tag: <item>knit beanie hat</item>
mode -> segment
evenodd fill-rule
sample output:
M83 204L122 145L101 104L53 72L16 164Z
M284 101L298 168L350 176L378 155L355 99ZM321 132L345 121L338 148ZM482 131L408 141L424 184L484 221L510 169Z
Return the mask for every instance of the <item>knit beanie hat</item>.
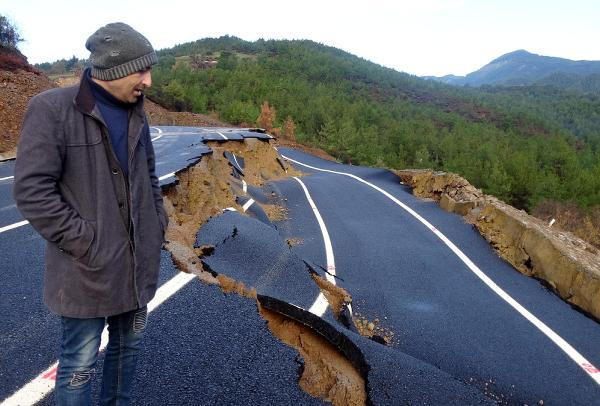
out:
M85 46L91 53L90 57L92 65L91 76L98 79L108 81L118 79L148 68L158 62L157 56L150 42L141 34L128 25L120 22L108 24L98 30L87 39Z

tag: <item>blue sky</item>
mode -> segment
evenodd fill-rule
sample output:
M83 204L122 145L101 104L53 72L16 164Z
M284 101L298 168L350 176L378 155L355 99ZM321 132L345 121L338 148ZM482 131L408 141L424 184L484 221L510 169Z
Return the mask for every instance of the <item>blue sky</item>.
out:
M145 35L157 49L202 38L230 34L246 40L267 39L309 39L342 49L385 66L417 75L465 74L479 68L502 54L521 48L539 54L579 60L600 60L600 1L588 0L519 0L422 0L418 1L398 0L345 1L325 0L282 1L278 0L236 0L214 1L148 0L144 1L106 0L99 2L78 2L70 0L1 0L0 14L6 15L17 25L26 41L19 46L32 63L49 61L76 56L87 59L89 52L84 48L85 39L99 27L113 21L126 22Z

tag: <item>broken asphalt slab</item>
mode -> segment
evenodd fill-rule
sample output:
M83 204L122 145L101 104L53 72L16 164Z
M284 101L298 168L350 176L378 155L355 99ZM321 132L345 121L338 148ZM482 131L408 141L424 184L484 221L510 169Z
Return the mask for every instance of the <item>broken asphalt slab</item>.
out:
M213 150L205 144L207 142L242 141L247 138L266 140L273 138L257 129L235 129L229 128L193 127L150 126L152 138L157 138L153 142L156 158L156 173L158 178L171 173L176 173L197 164L203 156L211 154ZM158 180L162 188L176 182L176 177L171 176ZM243 168L243 160L240 167Z
M296 351L280 342L270 333L265 320L259 316L255 302L234 294L223 294L218 287L203 284L198 280L192 280L185 287L150 314L136 373L133 396L137 404L150 406L171 405L260 405L286 404L321 405L323 401L311 397L300 389L297 383L302 360L298 358ZM178 272L167 255L161 266L161 273L170 278ZM100 390L99 374L102 370L104 357L102 354L96 367L97 375L93 383L93 393L96 400ZM54 405L54 398L51 394L40 405Z
M366 379L370 398L377 404L408 400L423 399L434 404L441 402L449 404L492 404L493 402L476 389L458 381L443 371L396 350L392 350L350 331L334 320L330 313L323 317L319 317L307 311L319 292L305 265L287 246L276 231L258 221L235 212L227 212L210 220L198 231L196 246L215 245L214 252L201 260L214 272L244 283L247 289L255 288L259 302L265 307L299 322L325 338L345 356ZM390 371L396 371L398 378L390 381Z
M221 215L212 218L202 226L197 234L195 247L210 245L215 246L214 252L209 256L202 258L202 262L215 272L221 274L244 284L249 289L254 288L258 294L273 297L308 310L320 292L303 262L293 253L273 228L259 221L236 212L226 212Z

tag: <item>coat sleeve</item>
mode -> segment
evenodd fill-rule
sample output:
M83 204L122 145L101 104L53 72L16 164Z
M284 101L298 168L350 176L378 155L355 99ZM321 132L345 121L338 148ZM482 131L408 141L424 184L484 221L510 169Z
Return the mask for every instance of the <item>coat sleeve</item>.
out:
M156 173L155 168L155 154L150 134L147 118L144 129L144 137L146 137L146 148L147 164L153 192L155 206L163 231L166 231L168 223L168 217L164 208L162 193Z
M63 167L64 150L63 133L55 111L56 105L41 94L31 99L25 115L17 151L17 157L15 166L13 195L18 208L23 216L44 239L58 245L59 249L80 259L87 252L94 238L94 228L86 221L69 205L63 199L58 186Z

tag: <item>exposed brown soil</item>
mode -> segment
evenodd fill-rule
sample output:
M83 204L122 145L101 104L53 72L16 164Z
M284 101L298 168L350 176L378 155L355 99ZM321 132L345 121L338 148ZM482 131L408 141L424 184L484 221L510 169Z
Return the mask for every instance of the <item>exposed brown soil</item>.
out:
M287 172L283 169L277 160L277 153L270 143L257 139L249 138L242 142L233 142L225 143L213 141L206 144L214 151L213 156L223 157L223 152L226 150L244 158L245 163L244 174L244 180L249 184L260 186L264 185L265 181L277 179L292 176L302 176L303 174L289 166L287 168ZM225 158L221 158L226 162Z
M167 240L171 242L166 247L170 249L172 243L179 242L181 246L177 251L180 256L178 262L190 262L198 259L198 254L193 248L197 231L203 223L211 217L221 213L226 207L235 207L239 212L243 210L236 202L231 189L230 179L231 167L227 159L223 156L223 152L227 150L244 158L245 164L246 182L260 187L266 180L280 178L288 176L277 161L276 151L266 142L255 139L247 139L243 142L234 141L223 143L211 142L210 146L213 150L213 154L203 157L199 163L177 174L179 183L168 188L164 193L165 207L169 216L170 220L166 235Z
M372 321L370 321L365 317L357 313L354 316L353 320L355 326L361 335L365 337L372 338L376 335L380 337L384 341L386 345L392 344L394 339L395 334L393 331L382 326L379 318L376 318Z
M23 119L29 100L36 94L54 87L47 77L41 74L19 70L12 71L0 70L0 160L14 157Z
M312 274L311 276L327 300L333 311L335 316L339 317L341 311L343 306L346 305L351 304L352 299L348 292L344 289L338 286L315 274Z
M39 74L40 72L31 65L29 64L27 59L17 48L4 46L5 45L0 44L0 70L11 71L13 72L18 71L22 71L31 72Z
M235 293L241 296L253 299L257 299L257 291L253 288L247 288L243 282L235 280L224 275L220 274L217 277L221 290L225 293Z
M313 396L321 398L336 405L365 405L367 398L364 379L346 358L333 346L326 340L298 322L274 312L264 308L259 304L259 311L262 317L266 319L270 330L281 341L297 350L304 360L304 367L299 383L300 387L306 392Z
M287 240L286 238L286 243L291 247L303 244L304 242L304 240L300 238L288 238Z
M168 110L146 97L144 105L150 125L166 125L206 127L230 127L232 126L221 121L216 117L201 114L186 112L173 112Z
M270 221L282 221L286 219L288 212L287 208L279 205L273 204L260 204L261 207L265 212Z

